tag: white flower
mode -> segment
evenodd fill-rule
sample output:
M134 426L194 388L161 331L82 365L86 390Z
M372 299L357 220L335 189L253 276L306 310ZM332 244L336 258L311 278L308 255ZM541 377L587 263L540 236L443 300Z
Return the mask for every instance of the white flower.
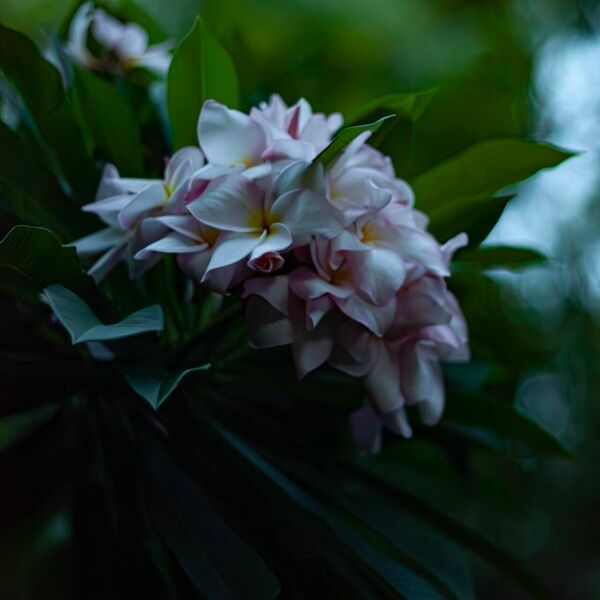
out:
M143 68L163 78L168 70L171 59L170 51L174 45L169 41L150 46L148 42L148 33L136 23L123 23L108 14L101 8L94 9L90 1L80 6L72 19L69 30L69 39L66 46L67 54L77 63L87 68L113 74L122 75L135 68ZM102 51L98 56L88 48L88 35L91 35Z

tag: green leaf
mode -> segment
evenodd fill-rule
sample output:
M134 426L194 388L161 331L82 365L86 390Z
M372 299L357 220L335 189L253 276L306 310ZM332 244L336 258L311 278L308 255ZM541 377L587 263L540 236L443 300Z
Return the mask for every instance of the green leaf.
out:
M423 113L437 92L437 88L433 88L427 90L416 92L389 95L373 100L359 110L357 114L348 121L353 125L362 124L387 114L393 113L396 117L403 116L409 117L412 121L416 121Z
M327 473L318 471L298 462L293 463L277 459L283 468L301 480L306 488L317 490L333 503L338 505L390 544L392 552L397 555L399 561L409 566L443 592L448 597L465 599L474 598L474 593L468 572L465 557L458 546L438 532L427 526L386 495L376 493L373 489L353 476L349 477L337 466L334 472Z
M153 438L146 434L143 455L146 462L145 497L149 515L161 537L171 550L196 588L209 600L255 598L259 600L270 600L276 597L280 591L279 583L262 558L247 544L229 529L212 505L195 484L169 457L162 446Z
M506 138L484 141L470 147L453 157L435 166L411 182L414 190L418 209L428 210L457 197L481 195L485 194L489 195L510 185L527 179L542 169L555 166L574 154L548 144Z
M143 170L142 159L143 153L140 136L140 128L134 111L115 86L92 72L79 68L74 68L72 93L75 103L90 134L93 146L99 150L104 159L116 165L122 172L132 176L140 176Z
M96 187L97 174L87 149L72 108L66 97L61 77L56 68L44 59L32 41L24 35L12 29L0 25L0 68L13 82L21 94L36 123L38 129L47 144L55 153L65 175L82 201L91 201Z
M536 251L524 248L503 246L485 246L477 248L459 251L456 258L453 262L453 270L461 271L468 270L482 270L497 267L512 269L518 269L541 263L545 261L546 257Z
M0 122L0 206L23 221L29 224L48 228L65 240L70 240L87 231L84 226L89 215L85 215L68 200L51 172L46 168L44 158L36 146Z
M271 510L280 511L286 505L290 504L300 511L294 520L307 522L322 532L324 539L334 544L335 550L378 589L381 597L396 597L441 599L443 595L418 573L400 562L384 547L379 544L381 538L365 537L364 531L351 525L340 511L314 497L283 474L231 431L214 421L207 418L206 423L209 427L207 434L212 433L215 437L211 439L219 450L219 456L234 455L243 478L249 478L260 489L270 489L269 494L262 497L272 500ZM285 514L290 518L289 508ZM282 513L277 519L284 518ZM239 464L240 458L243 464Z
M436 93L436 89L412 93L392 95L375 100L362 109L357 117L350 121L354 124L371 122L384 115L392 113L396 116L384 124L380 129L371 136L368 143L379 150L384 154L390 156L397 173L401 173L408 158L412 141L414 124L425 110Z
M218 43L200 18L197 18L193 29L182 41L175 50L167 79L167 101L170 121L173 133L173 144L175 149L188 145L197 145L197 125L201 107L206 100L212 99L222 103L231 108L237 108L239 101L238 83L234 65L225 49Z
M408 442L386 445L378 456L357 456L352 460L356 473L365 477L371 483L378 484L385 493L399 502L408 510L437 528L449 537L510 577L524 589L530 591L534 598L551 598L550 594L532 573L512 554L496 544L489 536L475 528L465 512L464 497L473 488L465 488L465 481L454 480L455 466L446 454L436 447L422 440L412 440ZM493 520L494 514L488 517Z
M454 198L437 205L428 211L429 222L428 229L438 240L445 241L462 232L467 232L469 239L469 246L476 247L487 237L501 216L506 205L514 196L504 196L492 197L485 195L459 198Z
M511 404L501 402L482 394L473 394L453 393L447 402L442 423L469 427L498 434L503 440L522 443L541 454L562 458L573 458L573 453L551 434L545 430Z
M76 291L79 295L94 298L96 290L93 280L83 272L74 248L62 246L54 234L47 229L20 225L13 228L0 243L0 267L5 267L18 272L28 280L36 291L40 291L48 285L58 283Z
M313 161L312 163L321 162L325 168L329 167L344 149L349 144L360 134L367 131L375 132L387 121L393 118L395 115L388 115L375 122L363 125L358 125L345 128L338 133L332 141Z
M134 390L150 404L154 409L158 409L161 405L177 387L185 376L191 373L200 371L204 371L210 368L210 364L200 366L191 368L174 373L161 372L161 369L149 369L147 365L131 365L124 368L124 374L128 382Z
M159 305L153 305L133 313L117 323L109 325L103 324L90 309L86 303L70 290L59 284L53 284L42 290L50 306L59 320L65 327L69 333L73 344L89 341L103 341L119 339L149 332L162 331L164 326L164 320L162 310Z

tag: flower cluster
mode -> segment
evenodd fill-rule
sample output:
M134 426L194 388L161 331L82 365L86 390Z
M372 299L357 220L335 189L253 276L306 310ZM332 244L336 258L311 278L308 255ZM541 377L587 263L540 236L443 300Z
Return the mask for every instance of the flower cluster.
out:
M147 31L134 22L125 24L109 15L101 8L94 9L91 2L86 2L77 10L70 24L68 41L66 51L73 61L86 68L116 75L122 75L135 68L145 69L162 78L167 74L171 59L170 51L174 45L169 41L149 46ZM89 43L90 37L93 43Z
M251 344L259 348L290 345L299 378L326 363L364 381L368 403L351 416L351 426L362 449L377 451L383 426L406 437L412 435L405 406L416 405L425 424L438 422L445 403L440 361L460 361L468 359L467 327L457 302L445 285L452 253L467 242L464 233L441 245L427 232L427 217L413 208L412 189L396 176L390 159L366 143L370 133L366 131L354 139L327 170L315 157L330 143L333 132L342 124L340 115L315 114L304 99L289 107L276 95L246 115L210 100L203 105L198 124L199 147L182 148L168 161L163 180L123 179L112 165L106 167L96 201L84 208L102 218L108 227L75 243L80 255L102 254L89 272L100 280L119 261L127 260L132 278L154 265L164 253L174 253L182 270L197 282L223 294L239 288L247 303L247 325Z

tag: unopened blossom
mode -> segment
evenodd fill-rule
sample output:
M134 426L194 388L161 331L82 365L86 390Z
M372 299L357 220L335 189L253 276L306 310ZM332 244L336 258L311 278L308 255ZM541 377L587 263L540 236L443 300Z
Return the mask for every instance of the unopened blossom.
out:
M77 63L87 68L117 75L122 75L135 68L145 69L160 77L164 77L168 70L171 59L170 51L174 44L170 41L149 46L148 33L136 23L124 23L109 15L102 8L94 8L92 2L87 2L78 9L71 22L69 30L69 38L66 48L67 54ZM99 54L91 51L88 44L88 36L92 37L101 50Z

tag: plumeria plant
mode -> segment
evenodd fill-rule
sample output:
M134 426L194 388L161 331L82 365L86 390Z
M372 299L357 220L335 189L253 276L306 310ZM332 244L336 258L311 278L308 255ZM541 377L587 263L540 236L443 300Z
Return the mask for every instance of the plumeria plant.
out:
M559 442L513 407L510 369L478 326L482 318L502 319L490 268L520 269L545 258L528 249L480 245L508 202L507 188L569 157L569 153L545 144L508 138L482 142L407 181L403 177L412 136L435 91L397 94L374 101L351 117L315 112L305 98L288 105L277 92L252 107L241 97L232 58L200 19L182 41L151 39L143 28L88 2L77 9L66 28L59 59L49 62L31 40L19 32L0 26L0 69L20 100L21 118L0 126L0 194L4 237L0 244L3 338L0 416L24 423L24 435L37 451L29 460L34 485L21 485L22 472L9 471L15 509L30 501L31 490L60 490L71 508L74 534L83 549L82 594L99 585L107 598L132 593L156 597L256 598L293 597L472 598L471 558L482 558L535 597L548 593L512 550L499 545L469 512L481 491L464 458L473 446L509 462L512 468L539 455L569 456Z

